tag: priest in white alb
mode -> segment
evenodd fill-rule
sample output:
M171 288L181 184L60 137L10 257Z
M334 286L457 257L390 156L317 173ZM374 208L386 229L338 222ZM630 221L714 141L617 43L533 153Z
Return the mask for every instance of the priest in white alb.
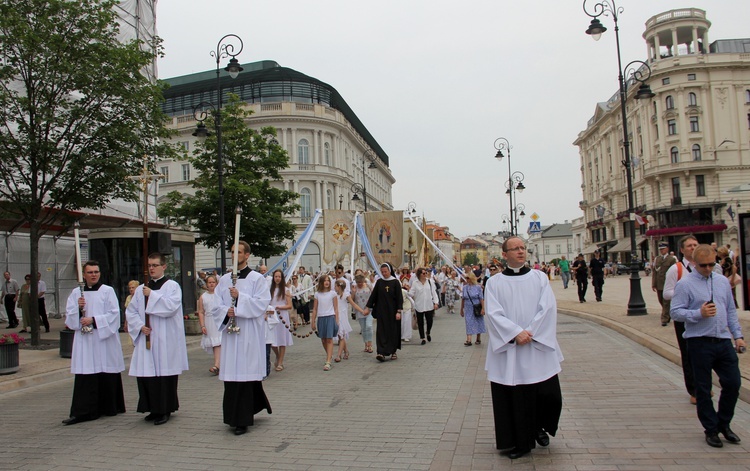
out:
M75 376L73 395L69 418L62 421L64 425L70 425L99 418L102 415L112 416L125 412L125 406L121 373L125 369L121 344L118 331L120 311L118 300L113 288L100 282L100 267L97 261L88 261L83 267L84 289L75 288L67 299L65 323L67 327L75 332L71 360L71 371Z
M177 392L179 375L188 368L188 361L184 328L182 300L182 292L179 284L165 275L166 259L163 254L155 253L148 256L148 268L151 279L148 284L139 286L126 310L126 314L129 330L134 346L129 375L137 378L139 397L137 411L142 413L150 412L144 419L158 425L164 424L170 419L171 413L179 410L179 402Z
M265 318L271 299L268 281L259 272L251 270L247 263L250 256L250 245L243 241L239 241L236 253L237 279L234 287L231 274L226 274L222 276L216 289L219 301L213 307L212 316L222 337L219 379L224 382L223 413L224 423L235 428L234 435L241 435L247 432L247 427L254 425L254 415L265 409L270 415L272 411L261 382L266 375L266 325ZM233 332L231 326L233 320L240 331Z
M526 248L522 239L514 236L505 240L502 249L508 266L502 273L489 279L485 288L485 309L489 338L485 369L491 384L497 449L514 459L527 455L538 443L541 447L549 445L549 435L556 435L562 404L562 398L558 376L563 358L556 336L557 310L556 301L546 274L526 267Z

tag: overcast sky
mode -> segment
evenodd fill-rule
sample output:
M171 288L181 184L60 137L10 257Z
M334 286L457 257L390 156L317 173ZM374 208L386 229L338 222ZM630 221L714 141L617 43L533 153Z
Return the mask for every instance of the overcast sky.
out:
M322 0L251 1L247 0L158 0L157 33L163 38L166 56L158 62L161 79L212 69L216 66L209 53L224 34L234 33L242 38L246 47L238 59L243 63L268 59L316 78L336 88L387 153L394 178L393 206L402 209L412 200L425 217L446 226L457 236L503 230L501 216L510 212L504 184L508 177L507 159L497 162L493 143L497 137L506 137L512 145L512 170L524 172L526 190L518 197L529 215L536 211L543 225L571 220L582 215L577 203L582 199L578 149L572 143L593 114L596 102L605 101L618 89L614 26L610 17L601 21L609 29L597 43L584 33L590 21L578 0L505 1L501 0L382 0L378 1ZM619 17L623 63L646 59L646 44L642 37L647 19L663 11L691 7L704 9L712 23L708 41L750 37L748 0L625 0L616 3L625 10ZM528 215L520 224L525 230L530 220Z

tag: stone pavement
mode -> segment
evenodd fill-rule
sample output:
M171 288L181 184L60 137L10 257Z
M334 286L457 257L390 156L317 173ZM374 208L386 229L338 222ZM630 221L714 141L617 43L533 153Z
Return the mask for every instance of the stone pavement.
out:
M197 347L197 337L189 338L190 371L180 377L181 408L165 426L156 427L142 420L142 415L135 412L137 389L133 379L124 374L127 414L69 427L59 424L68 414L72 384L67 360L56 358L57 351L38 352L22 351L20 373L0 378L2 412L0 469L293 469L308 470L379 469L454 470L487 469L596 470L626 469L645 470L750 469L750 406L740 401L732 427L743 439L743 444L716 449L706 446L694 407L687 402L680 370L674 363L602 325L610 324L629 334L640 332L644 344L664 343L669 349L671 327L661 328L657 315L626 317L627 277L607 279L603 303L578 304L574 288L563 290L559 281L553 282L562 312L576 310L575 316L560 315L558 332L565 359L561 376L564 404L560 427L549 448L536 450L514 463L496 452L489 385L484 372L484 346L464 347L463 321L458 315L438 314L431 343L421 347L415 340L403 346L399 360L380 364L364 352L356 323L350 342L351 358L335 365L331 372L322 371L323 351L317 338L298 340L288 351L285 371L274 374L263 384L274 410L272 416L261 412L247 435L235 437L221 421L222 384L208 373L211 357Z

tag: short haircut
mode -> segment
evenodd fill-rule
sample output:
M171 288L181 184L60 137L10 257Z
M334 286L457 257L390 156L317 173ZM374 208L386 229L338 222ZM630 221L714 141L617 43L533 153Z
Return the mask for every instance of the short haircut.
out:
M503 252L507 252L508 250L508 242L514 239L517 239L522 241L523 243L523 239L521 237L517 236L511 236L504 241L502 245L502 250Z
M90 260L86 262L85 261L84 267L88 266L92 266L99 267L100 265L98 261L94 260Z
M707 244L701 244L697 246L693 253L693 260L699 257L702 258L705 256L715 261L716 255L716 250L711 246Z
M360 274L356 275L355 276L355 282L360 283L362 283L366 281L366 277L364 275Z
M249 245L247 242L240 240L241 241L237 242L237 245L242 248L243 253L251 254L251 250Z
M140 284L140 282L136 280L132 280L127 283L128 288L133 287L137 288Z
M465 276L469 284L477 284L477 280L478 282L476 275L471 271L469 271L469 272L465 274Z
M166 256L162 254L157 252L154 252L148 255L148 259L151 260L158 259L160 263L160 265L166 265L167 261L166 260Z
M335 271L342 270L343 272L344 268L341 264L337 264L335 267Z
M685 243L690 240L694 240L698 242L697 238L693 235L689 234L684 236L680 239L678 243L680 248L684 248Z

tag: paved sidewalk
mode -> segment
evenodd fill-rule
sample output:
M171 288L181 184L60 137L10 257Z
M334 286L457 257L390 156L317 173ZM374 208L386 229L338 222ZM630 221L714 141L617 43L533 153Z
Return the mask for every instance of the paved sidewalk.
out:
M189 337L190 370L180 377L180 409L166 425L157 427L145 422L136 411L137 389L134 379L123 375L128 413L70 427L59 424L68 414L72 384L67 361L59 358L57 351L36 352L22 351L21 372L0 378L0 404L4 405L0 441L9 445L0 449L0 469L48 470L113 469L171 469L230 470L243 469L335 470L477 470L500 469L559 470L675 470L750 469L750 405L739 402L732 427L743 439L742 444L713 449L704 443L701 427L685 393L680 368L668 360L600 324L611 324L651 344L663 343L668 351L674 332L671 327L661 328L657 314L630 318L625 315L628 282L624 276L607 280L603 303L578 304L574 288L563 290L560 281L553 282L561 312L577 310L573 316L560 314L558 332L565 359L561 376L564 404L560 428L550 445L514 462L495 451L491 398L484 370L485 346L464 347L464 319L441 310L436 318L432 342L422 347L414 340L404 345L398 360L381 364L364 352L356 323L350 341L351 359L335 364L331 372L322 371L323 351L317 338L299 339L288 350L285 371L273 374L263 385L273 406L273 415L261 413L247 435L235 437L221 421L222 384L207 372L212 358L197 347L198 337ZM643 290L648 304L651 291Z

